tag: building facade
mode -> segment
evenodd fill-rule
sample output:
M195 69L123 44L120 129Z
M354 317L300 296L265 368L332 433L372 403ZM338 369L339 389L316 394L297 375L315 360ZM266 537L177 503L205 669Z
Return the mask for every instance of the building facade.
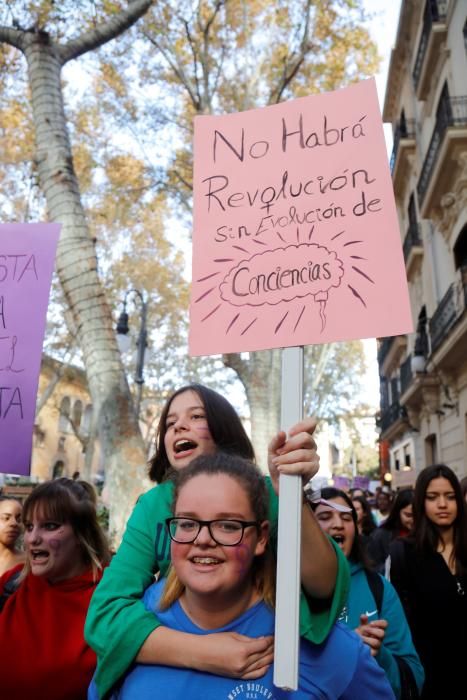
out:
M391 169L413 315L416 332L412 335L384 338L379 341L378 362L380 370L381 408L379 417L381 452L386 454L394 488L414 483L417 473L428 464L444 461L461 477L467 475L467 0L402 0L395 47L392 52L383 115L384 121L392 123L394 140Z
M94 440L92 434L92 406L84 371L77 367L62 363L43 354L40 376L33 439L31 474L34 480L41 481L61 476L72 477L77 471L84 478L95 480L99 471L100 451L98 441Z

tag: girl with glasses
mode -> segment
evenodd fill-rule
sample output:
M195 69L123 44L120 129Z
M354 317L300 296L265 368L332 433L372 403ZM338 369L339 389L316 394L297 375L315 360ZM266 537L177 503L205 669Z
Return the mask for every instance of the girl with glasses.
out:
M167 578L152 585L144 594L144 603L169 629L186 631L200 640L208 634L215 636L226 631L251 637L272 635L274 627L274 558L269 546L268 496L264 478L254 465L240 458L218 453L199 457L177 474L174 498L174 516L167 519L166 525L171 541L172 564ZM394 698L384 674L373 660L367 647L351 632L339 624L333 626L327 640L319 645L302 640L300 656L299 688L296 692L281 690L273 686L273 667L256 680L244 680L188 669L136 664L113 695L114 700L144 700L158 696L175 700L207 700L261 698L312 700L325 697L346 700L365 698L380 700Z
M155 574L166 575L171 559L170 539L165 520L172 515L173 476L184 471L195 457L221 451L255 461L252 445L235 410L223 396L201 385L194 384L179 389L167 401L162 411L157 432L155 455L151 462L149 475L158 485L139 498L129 522L121 544L92 599L85 627L86 638L98 657L96 680L98 695L102 699L135 660L143 663L190 667L249 680L261 677L273 660L273 640L271 636L252 639L231 634L200 637L169 629L153 614L147 612L141 600L145 590L153 581ZM323 534L309 507L304 505L302 513L302 583L305 594L301 606L301 631L311 642L320 643L325 639L343 605L349 575L346 562L338 547ZM275 546L278 504L276 493L279 473L300 474L305 483L318 471L319 461L313 436L315 421L307 419L290 429L288 439L283 431L272 439L269 446L268 463L272 479L266 479L273 546ZM254 529L250 527L246 534L250 536Z

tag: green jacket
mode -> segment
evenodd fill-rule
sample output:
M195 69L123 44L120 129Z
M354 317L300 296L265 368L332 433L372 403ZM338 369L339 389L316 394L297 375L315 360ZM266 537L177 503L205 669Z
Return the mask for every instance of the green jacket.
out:
M170 562L170 541L165 525L165 519L172 515L173 484L168 481L155 487L140 497L129 520L120 546L92 597L85 625L85 638L96 653L98 662L95 679L100 698L104 697L117 681L127 670L147 637L159 624L153 613L146 610L141 600L143 593L154 580L154 576L159 570L162 576L166 575ZM325 639L346 602L350 581L349 565L339 547L333 543L338 559L338 573L333 599L326 601L310 601L302 592L300 604L300 634L312 642L320 643ZM270 514L273 547L277 549L278 500L269 478L266 478L270 495Z

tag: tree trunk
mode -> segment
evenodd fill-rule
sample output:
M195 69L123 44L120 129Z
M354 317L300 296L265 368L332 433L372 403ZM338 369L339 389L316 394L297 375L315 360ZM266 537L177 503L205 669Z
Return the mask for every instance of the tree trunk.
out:
M258 464L263 470L267 471L267 449L269 441L278 432L280 425L281 358L281 350L267 350L249 354L249 359L244 361L238 353L225 354L223 358L224 364L236 372L245 389L250 411L252 440L255 450Z
M36 159L40 187L45 196L50 220L62 223L62 228L57 254L57 272L76 327L79 344L82 350L101 448L104 455L110 502L112 506L111 511L110 530L117 540L121 535L128 515L138 495L145 487L144 474L145 453L128 385L117 346L111 315L98 275L95 247L90 235L81 200L78 182L75 174L63 103L60 74L62 65L56 49L45 34L26 32L24 36L23 50L27 60L36 138Z

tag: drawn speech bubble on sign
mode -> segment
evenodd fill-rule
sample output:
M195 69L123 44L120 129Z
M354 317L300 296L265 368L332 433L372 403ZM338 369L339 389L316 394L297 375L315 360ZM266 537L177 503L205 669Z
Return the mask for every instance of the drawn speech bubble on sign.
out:
M343 264L335 252L315 243L305 243L279 248L256 254L250 258L240 262L228 272L220 286L220 295L223 300L235 306L250 306L275 305L312 295L320 304L320 313L324 329L325 323L324 310L329 290L340 285L344 270Z

